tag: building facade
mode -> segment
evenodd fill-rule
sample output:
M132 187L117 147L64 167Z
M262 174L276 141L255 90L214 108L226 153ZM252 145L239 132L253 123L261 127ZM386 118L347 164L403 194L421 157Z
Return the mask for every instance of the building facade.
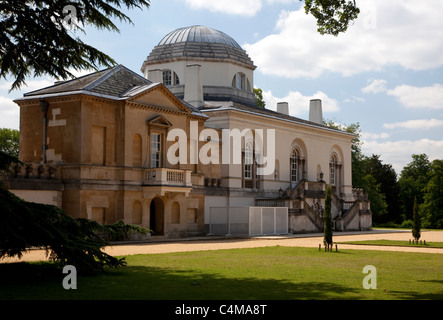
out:
M228 34L203 26L193 26L175 30L164 37L148 56L141 68L142 76L121 65L28 93L15 101L20 107L20 159L27 166L11 168L11 174L1 177L10 190L27 200L58 205L70 216L93 219L105 225L120 220L150 228L155 235L174 237L210 234L254 234L322 231L323 225L322 216L326 184L333 186L333 215L335 230L355 230L370 229L372 224L369 203L362 193L352 188L352 172L351 155L352 135L323 125L321 100L311 100L309 121L289 116L287 103L279 103L276 111L257 107L253 90L253 73L256 67L243 49ZM252 217L251 209L261 208L259 224ZM250 231L253 223L261 230Z

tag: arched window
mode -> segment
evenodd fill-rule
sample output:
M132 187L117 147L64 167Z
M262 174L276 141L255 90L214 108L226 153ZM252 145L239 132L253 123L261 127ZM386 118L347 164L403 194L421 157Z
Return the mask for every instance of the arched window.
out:
M234 77L232 83L232 87L242 90L246 90L251 91L250 88L250 84L245 74L238 72Z
M245 146L244 159L244 178L247 179L251 179L253 178L252 173L253 175L253 147L251 142L247 142Z
M180 83L178 75L174 72L168 69L162 71L163 77L163 84L166 86L175 85L179 85Z
M174 85L179 85L180 83L180 81L178 76L174 71L173 76L174 74Z
M295 185L299 180L299 160L300 158L298 149L294 148L291 154L290 163L290 170L291 186L295 186Z
M332 186L336 186L337 180L337 157L334 153L331 157L330 164L330 183Z

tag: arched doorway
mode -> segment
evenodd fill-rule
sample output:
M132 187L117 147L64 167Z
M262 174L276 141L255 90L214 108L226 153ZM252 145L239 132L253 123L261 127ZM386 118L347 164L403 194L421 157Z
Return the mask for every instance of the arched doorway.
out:
M164 206L163 202L160 198L156 197L151 201L150 208L150 228L153 232L154 235L163 235L164 233Z

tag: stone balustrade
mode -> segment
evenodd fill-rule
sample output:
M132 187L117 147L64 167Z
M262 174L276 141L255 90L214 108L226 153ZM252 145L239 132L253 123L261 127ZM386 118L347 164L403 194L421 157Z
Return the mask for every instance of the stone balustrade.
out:
M145 174L144 181L145 185L152 185L175 186L183 186L190 187L192 186L191 179L191 170L183 170L164 168L154 168L152 169L146 169Z

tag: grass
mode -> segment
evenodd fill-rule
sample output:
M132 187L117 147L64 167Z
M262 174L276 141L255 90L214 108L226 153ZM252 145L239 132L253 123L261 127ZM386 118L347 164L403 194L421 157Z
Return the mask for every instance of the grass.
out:
M67 275L50 263L14 264L0 264L0 299L100 299L187 300L191 299L206 300L279 300L306 299L443 299L443 279L442 256L438 254L392 252L361 250L342 250L338 252L328 252L320 251L316 248L291 248L278 246L263 248L240 249L161 254L127 256L128 266L110 270L95 276L78 276L77 290L65 290L62 286L63 278ZM377 290L364 290L362 283L365 276L362 272L364 265L374 265L377 271Z
M413 244L408 242L410 241L390 240L385 240L382 239L378 240L372 240L356 241L336 242L338 243L347 244L368 245L392 246L399 246L414 247L435 248L443 248L443 242L426 242L426 244Z

